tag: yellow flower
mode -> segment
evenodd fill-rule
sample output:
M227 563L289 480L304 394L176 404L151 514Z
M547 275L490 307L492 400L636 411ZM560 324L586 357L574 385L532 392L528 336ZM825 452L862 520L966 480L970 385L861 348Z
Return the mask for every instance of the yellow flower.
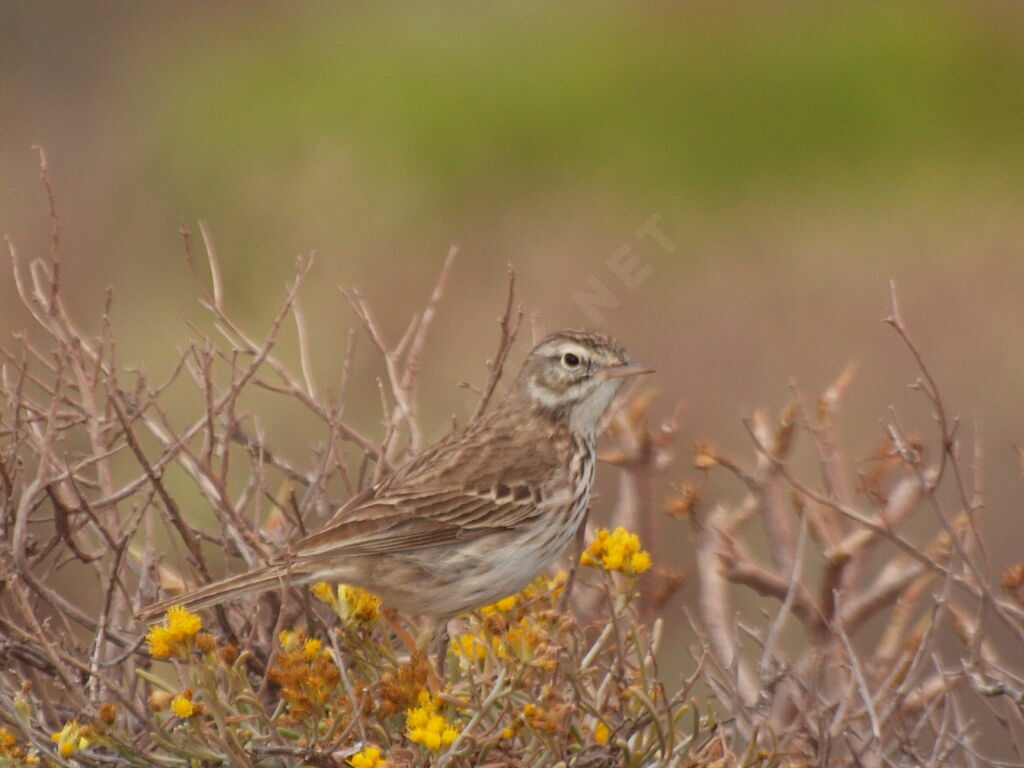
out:
M500 612L507 612L514 608L517 603L517 595L513 594L506 597L492 604L484 606L480 609L483 615L488 615Z
M430 716L428 711L422 707L411 708L407 712L407 727L412 730L419 730L426 726Z
M492 648L495 654L499 659L506 660L510 657L506 643L502 638L497 635L492 635L491 640Z
M603 722L599 722L594 726L593 735L595 742L602 745L607 744L610 734L610 728Z
M565 570L559 570L553 577L546 579L547 587L552 594L553 597L557 598L561 593L569 576Z
M410 738L415 742L420 743L432 750L437 750L441 745L441 740L440 733L434 730L420 729L419 731L415 731L410 734Z
M365 626L371 623L378 617L380 608L380 598L375 595L357 587L345 585L338 585L338 599L339 617L347 623L359 626Z
M181 655L187 654L188 645L202 628L202 622L200 617L190 612L181 605L170 607L166 614L164 625L154 625L148 630L146 638L151 654L154 658L168 658L177 652Z
M7 728L0 726L0 766L27 766L38 765L38 758L33 747L27 754L24 748L18 745L16 738ZM68 749L73 748L70 743Z
M625 547L616 547L609 550L602 559L602 563L606 570L624 570L626 557Z
M642 573L650 568L652 563L650 554L646 551L640 551L635 553L630 557L629 566L633 573Z
M185 719L189 718L196 714L197 710L197 706L193 702L191 698L191 692L187 691L174 697L171 703L171 711L180 718Z
M369 746L350 757L347 762L354 768L385 768L386 762L382 760L379 748L373 746Z
M343 623L355 628L363 628L369 625L378 617L380 610L380 601L379 597L360 588L339 583L335 592L327 582L318 582L311 587L314 596L332 608Z
M71 720L64 725L61 731L52 734L52 740L58 743L58 752L63 757L68 757L75 751L80 751L86 749L90 742L88 738L90 731L87 727L80 726L77 720Z
M278 640L282 650L289 651L295 650L297 646L298 635L295 631L289 630L282 630L279 634Z
M167 658L173 654L174 648L169 639L167 628L162 626L153 626L147 631L146 640L149 647L150 653L154 658L160 659Z
M599 529L585 551L581 554L580 563L585 566L600 567L610 571L618 571L629 574L639 574L650 568L652 564L650 554L641 548L637 535L620 527L611 532L604 528Z
M333 607L336 603L333 589L327 582L321 581L312 585L311 590L314 596L321 601Z
M518 657L521 661L528 662L533 660L542 637L539 631L527 624L525 620L516 625L510 627L505 637L505 647Z
M311 638L305 639L304 648L304 655L307 661L311 661L315 659L320 650L322 645L320 639Z
M476 638L472 633L463 633L455 638L455 642L453 648L456 654L470 660L482 660L486 655L486 648L483 643Z
M455 725L447 721L444 716L437 712L437 701L432 698L428 692L422 690L418 698L419 706L407 710L406 717L406 735L409 740L415 743L421 744L432 750L436 750L443 746L450 745L458 737L459 731Z
M552 733L560 729L564 718L564 711L549 707L543 708L531 703L526 703L522 709L522 720L531 728ZM545 696L541 695L542 702Z
M173 642L184 642L193 638L202 628L202 621L199 616L190 612L181 604L170 608L166 615L166 623Z
M564 570L561 570L552 577L542 574L536 578L516 596L525 601L540 597L553 601L557 599L565 585L567 574Z

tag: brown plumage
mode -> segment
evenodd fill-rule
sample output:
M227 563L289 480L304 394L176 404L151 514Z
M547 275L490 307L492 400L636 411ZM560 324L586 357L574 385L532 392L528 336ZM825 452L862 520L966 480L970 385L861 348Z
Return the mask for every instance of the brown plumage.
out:
M579 526L587 505L594 472L594 448L599 422L625 377L650 371L629 362L622 348L604 334L564 330L545 339L530 353L505 400L475 421L445 437L373 487L349 500L319 531L299 541L268 565L204 586L183 595L148 606L138 616L149 620L179 602L192 609L215 605L247 593L318 581L335 581L356 585L380 595L385 604L417 615L450 616L496 600L521 589L562 552Z

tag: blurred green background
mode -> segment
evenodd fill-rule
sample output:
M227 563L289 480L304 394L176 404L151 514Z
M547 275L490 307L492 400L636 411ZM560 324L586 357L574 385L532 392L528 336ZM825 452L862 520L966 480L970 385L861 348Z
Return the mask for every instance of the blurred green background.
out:
M33 143L47 148L61 216L65 281L77 312L97 326L105 286L115 286L120 359L165 374L191 334L182 319L201 316L177 230L206 220L219 250L230 308L256 334L266 329L299 253L319 252L315 278L304 296L323 381L336 374L346 330L354 324L335 286L359 285L394 338L423 300L451 243L462 248L424 370L424 422L437 435L467 403L458 381L480 382L495 339L508 262L518 269L522 296L539 329L596 324L620 337L636 357L659 367L660 412L685 399L681 447L701 438L742 453L747 443L739 418L757 405L782 406L792 379L812 396L853 359L861 363L842 422L852 455L865 456L879 443L889 404L899 407L911 430L933 438L927 411L905 386L916 376L909 356L879 320L887 313L889 278L896 280L906 316L968 438L977 424L984 437L989 530L997 531L1021 514L1021 472L1011 443L1024 443L1024 237L1024 8L1014 2L770 2L433 4L365 3L56 3L7 1L0 4L0 226L28 257L47 253L50 226ZM380 427L372 369L354 383L355 420L370 430ZM300 452L309 440L302 423L271 412L264 415L270 434ZM0 278L0 326L8 332L29 326L7 277ZM997 566L1019 557L1021 535L1002 536L992 543ZM628 286L616 273L614 254L625 244L634 259ZM669 476L680 480L694 475L684 455ZM636 234L647 223L662 239Z

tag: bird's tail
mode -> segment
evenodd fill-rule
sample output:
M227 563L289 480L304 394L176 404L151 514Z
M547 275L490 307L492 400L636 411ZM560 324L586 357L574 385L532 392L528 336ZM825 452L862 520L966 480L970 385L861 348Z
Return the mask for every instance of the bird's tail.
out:
M302 576L286 565L274 564L209 583L189 592L146 606L137 613L137 617L140 621L149 622L158 617L172 606L181 605L191 611L220 604L246 594L269 590L292 581L303 583Z

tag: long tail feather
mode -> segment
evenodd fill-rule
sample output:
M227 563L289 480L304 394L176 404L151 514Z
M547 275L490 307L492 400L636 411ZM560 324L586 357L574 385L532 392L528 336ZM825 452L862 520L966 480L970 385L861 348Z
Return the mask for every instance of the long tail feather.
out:
M194 610L217 605L243 595L271 589L288 581L294 580L298 583L304 583L301 575L283 565L273 565L243 573L207 584L189 592L147 606L138 612L137 618L142 621L150 621L158 617L171 607L177 605L183 605L186 609Z

